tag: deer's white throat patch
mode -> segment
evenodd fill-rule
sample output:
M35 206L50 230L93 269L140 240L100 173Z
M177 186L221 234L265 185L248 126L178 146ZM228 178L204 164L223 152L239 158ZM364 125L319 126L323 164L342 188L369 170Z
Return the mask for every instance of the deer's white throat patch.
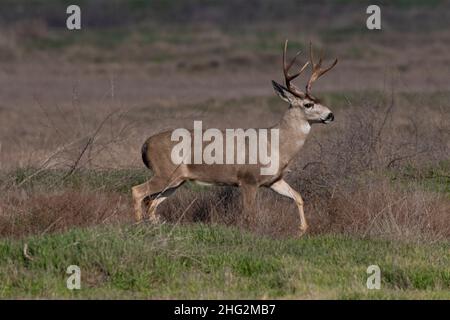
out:
M307 121L305 121L300 124L300 131L305 134L308 134L310 132L311 126Z

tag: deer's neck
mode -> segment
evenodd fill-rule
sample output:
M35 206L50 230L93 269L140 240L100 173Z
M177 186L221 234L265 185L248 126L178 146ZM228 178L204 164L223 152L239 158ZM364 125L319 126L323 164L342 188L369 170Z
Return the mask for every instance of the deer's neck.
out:
M306 119L303 111L297 108L289 108L286 112L276 127L279 129L280 137L280 151L281 161L285 162L289 162L302 147L310 131L311 127L310 123Z

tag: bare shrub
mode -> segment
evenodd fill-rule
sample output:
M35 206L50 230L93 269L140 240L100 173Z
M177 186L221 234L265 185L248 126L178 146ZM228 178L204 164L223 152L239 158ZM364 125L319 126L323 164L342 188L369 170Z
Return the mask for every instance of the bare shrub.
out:
M399 189L388 180L375 178L356 183L353 187L341 188L330 199L322 199L320 207L312 205L308 212L311 223L311 233L317 233L336 232L362 236L386 238L400 240L413 240L434 241L450 238L450 217L448 213L450 209L450 201L443 195L424 191L413 187L409 189Z
M0 199L0 236L5 237L21 237L33 234L42 234L54 232L59 232L76 227L83 227L107 223L123 221L130 221L132 210L131 212L128 199L122 195L88 191L70 190L65 190L58 192L48 193L44 191L38 191L28 194L23 190L18 190L3 195Z
M167 201L158 207L158 213L162 216L163 220L172 223L194 223L199 222L213 224L220 224L243 227L241 196L238 188L226 187L212 187L199 192L187 188L183 188ZM272 191L261 189L258 196L257 218L252 229L255 233L277 237L292 236L297 233L299 220L298 217L297 208L292 204L290 199L285 198L281 198Z
M41 19L29 19L27 20L23 20L15 24L14 30L16 35L20 40L39 39L48 37L49 32L47 22Z
M449 201L445 194L432 191L437 188L435 179L430 181L431 187L427 190L422 182L423 177L411 175L404 182L393 178L403 175L405 166L417 168L433 168L443 161L448 161L448 143L442 139L447 133L443 132L442 125L447 116L438 111L420 109L415 111L416 118L409 119L410 109L398 108L392 95L391 100L384 98L379 102L387 106L370 105L365 108L350 107L346 112L336 133L316 142L308 159L298 163L294 170L297 174L292 176L293 184L304 196L306 204L306 213L310 223L312 233L333 232L341 232L364 236L378 236L408 240L416 239L427 240L449 238Z
M183 188L177 192L176 195L170 198L172 201L166 201L158 208L158 212L166 221L173 222L181 221L186 222L218 223L222 224L231 225L239 224L239 213L241 209L241 205L239 199L239 193L237 189L228 187L213 187L199 191L195 191L190 188Z

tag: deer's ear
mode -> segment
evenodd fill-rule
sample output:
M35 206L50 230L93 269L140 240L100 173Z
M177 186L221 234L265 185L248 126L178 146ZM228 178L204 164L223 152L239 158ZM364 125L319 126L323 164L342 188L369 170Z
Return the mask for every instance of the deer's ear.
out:
M280 84L272 80L272 84L275 91L280 98L285 101L292 105L298 98L293 95L293 94L289 92L287 88Z

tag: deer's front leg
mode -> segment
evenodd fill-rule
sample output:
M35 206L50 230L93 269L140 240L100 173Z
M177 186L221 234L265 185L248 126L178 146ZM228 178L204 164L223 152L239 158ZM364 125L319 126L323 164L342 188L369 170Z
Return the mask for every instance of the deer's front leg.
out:
M241 184L242 201L244 218L244 222L247 227L251 227L255 223L256 211L256 204L257 186L250 184Z
M282 179L281 179L271 185L270 188L279 194L285 196L294 200L298 208L300 220L300 235L303 235L306 231L308 226L307 225L304 213L303 206L303 200L300 194L291 187Z

